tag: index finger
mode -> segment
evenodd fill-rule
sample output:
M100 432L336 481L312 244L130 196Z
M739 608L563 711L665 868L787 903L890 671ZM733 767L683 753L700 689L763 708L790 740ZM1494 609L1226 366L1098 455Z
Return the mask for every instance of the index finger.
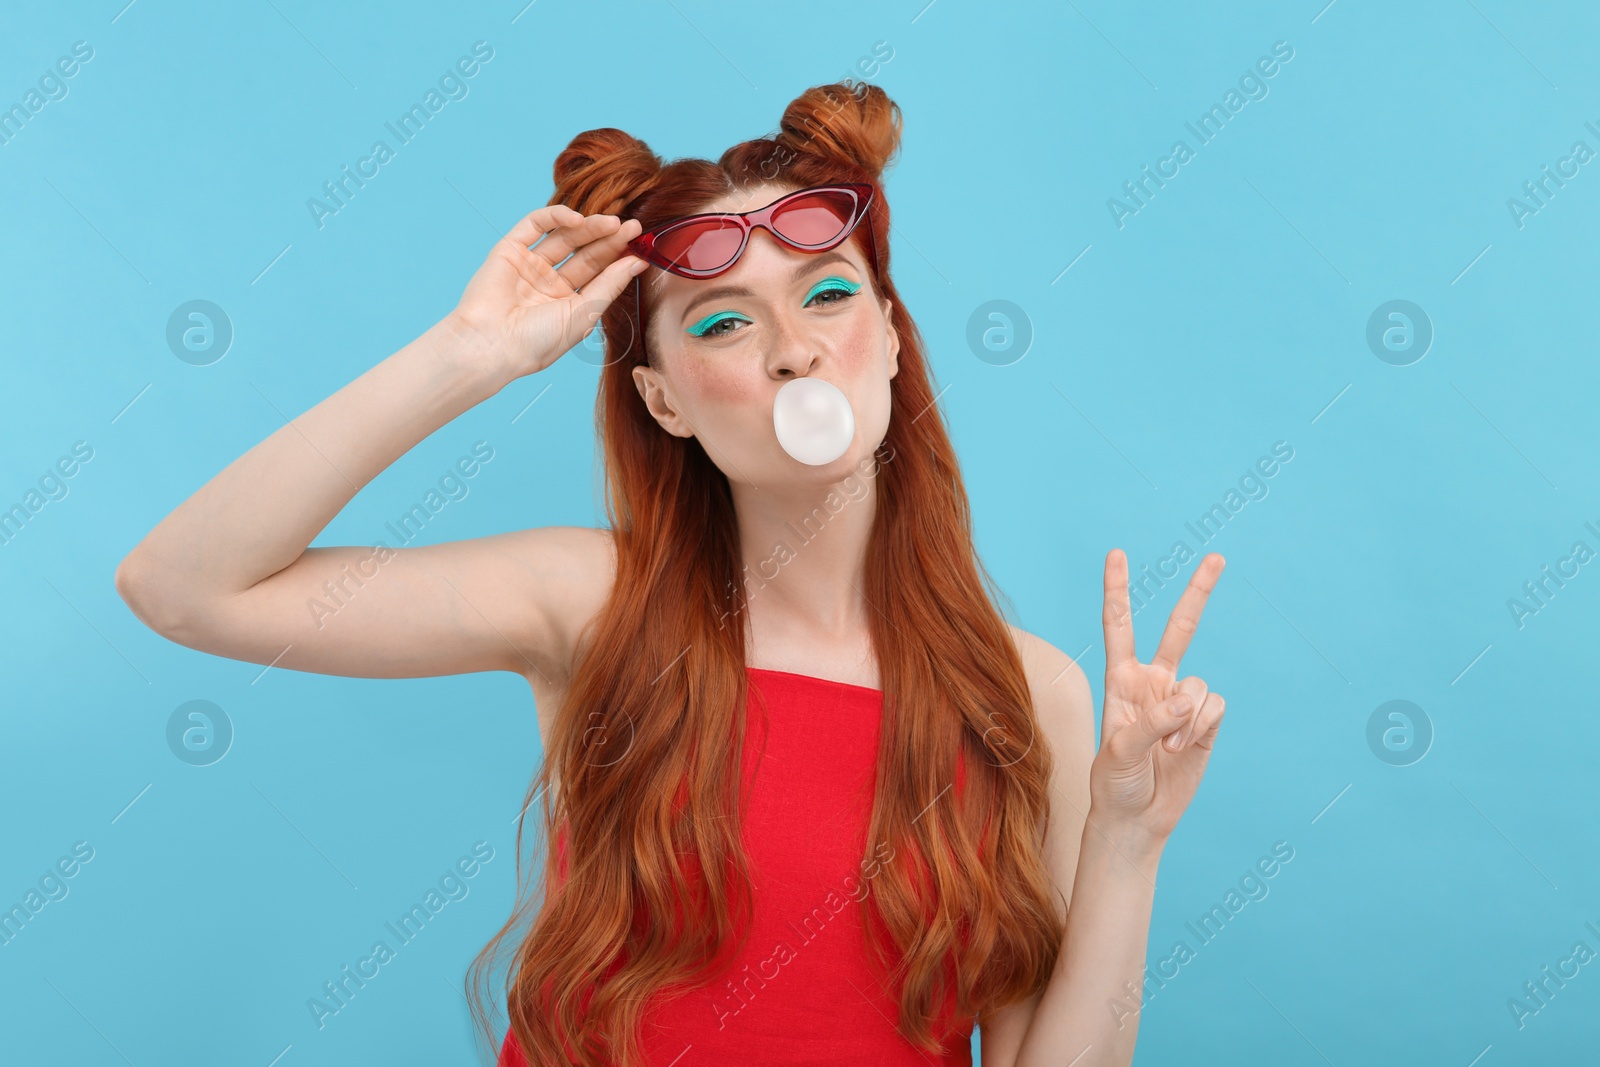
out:
M510 240L525 249L536 242L548 232L563 224L570 224L583 218L576 210L562 204L552 204L534 210L519 220L505 236L505 240Z
M1224 557L1214 552L1207 555L1197 568L1169 618L1151 665L1160 665L1176 675L1179 662L1186 651L1209 596L1225 564Z
M1119 664L1136 660L1135 646L1128 588L1128 572L1126 556L1120 549L1113 548L1107 555L1104 574L1103 623L1107 671Z

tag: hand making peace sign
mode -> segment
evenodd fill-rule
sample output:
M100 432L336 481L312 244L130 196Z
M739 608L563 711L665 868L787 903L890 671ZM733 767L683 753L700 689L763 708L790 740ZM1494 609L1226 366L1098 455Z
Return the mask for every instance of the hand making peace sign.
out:
M1165 842L1194 795L1207 764L1224 710L1224 700L1195 675L1177 681L1178 667L1225 562L1221 554L1209 553L1200 563L1170 617L1151 663L1137 661L1129 597L1127 559L1119 548L1106 556L1103 619L1107 663L1101 741L1090 775L1091 803L1100 815L1157 847Z

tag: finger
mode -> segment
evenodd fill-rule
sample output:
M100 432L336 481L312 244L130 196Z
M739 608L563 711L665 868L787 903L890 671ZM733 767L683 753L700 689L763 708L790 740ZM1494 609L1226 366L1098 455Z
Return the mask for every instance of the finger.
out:
M1133 725L1113 735L1109 745L1118 761L1135 761L1166 736L1173 733L1186 723L1193 712L1194 704L1188 692L1180 692L1150 707Z
M1178 683L1178 688L1172 690L1174 695L1181 693L1189 697L1189 707L1199 707L1205 703L1206 691L1205 679L1191 675ZM1161 739L1168 752L1178 752L1186 744L1190 729L1194 728L1194 717L1189 717L1181 727Z
M548 233L538 245L530 250L532 254L543 258L553 266L562 262L576 249L598 238L610 235L623 224L615 215L593 215L584 217L581 221L570 225L563 225Z
M1177 693L1186 693L1194 707L1204 707L1209 692L1204 679L1191 675L1178 683ZM1194 734L1196 716L1191 715L1181 729L1176 729L1162 740L1169 752L1179 752Z
M648 266L647 262L634 256L625 256L618 259L585 285L582 291L569 298L572 303L572 330L576 331L571 344L577 344L595 325L606 308L617 298L638 272Z
M1129 601L1127 560L1122 550L1114 548L1107 554L1104 571L1103 622L1107 670L1124 663L1136 661L1131 609Z
M570 225L582 219L582 215L566 205L554 204L536 209L525 216L507 233L504 239L517 245L524 250L559 225Z
M1220 694L1210 693L1202 706L1199 714L1194 717L1193 737L1183 746L1188 747L1192 745L1208 749L1212 747L1219 725L1225 710L1225 702Z
M1197 568L1169 618L1156 652L1151 662L1153 666L1160 666L1174 674L1196 628L1208 598L1225 564L1224 558L1219 553L1209 553Z
M581 288L592 280L598 272L621 255L625 245L636 236L642 228L638 221L629 219L615 232L596 239L578 249L557 271L575 289Z

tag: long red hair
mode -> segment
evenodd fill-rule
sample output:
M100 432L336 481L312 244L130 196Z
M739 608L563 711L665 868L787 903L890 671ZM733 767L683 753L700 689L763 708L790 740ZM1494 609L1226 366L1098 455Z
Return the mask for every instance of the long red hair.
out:
M1064 929L1041 849L1051 766L1021 662L996 601L1005 599L974 553L969 505L919 334L890 278L889 207L879 180L900 142L901 114L881 87L849 81L810 88L788 105L777 133L730 147L717 162L689 157L665 163L635 137L611 127L582 132L555 160L553 204L640 220L645 229L768 182L798 188L845 181L871 182L876 189L869 217L855 231L878 296L888 296L900 342L889 426L878 451L877 508L865 562L866 596L884 700L870 841L893 849L865 900L868 948L899 996L901 1034L930 1053L940 1046L934 1023L949 998L960 1017L978 1016L1042 990L1053 969ZM729 483L695 439L670 435L649 415L630 374L644 360L633 294L625 289L600 318L607 349L596 402L618 566L610 598L586 630L540 772L530 784L524 816L537 802L546 858L538 878L522 876L522 826L518 823L518 908L472 964L472 1009L486 1039L494 1041L482 991L503 949L515 947L507 982L508 1021L530 1063L637 1064L637 1027L651 993L715 979L714 966L740 944L752 890L740 834L740 758L746 702L744 584Z

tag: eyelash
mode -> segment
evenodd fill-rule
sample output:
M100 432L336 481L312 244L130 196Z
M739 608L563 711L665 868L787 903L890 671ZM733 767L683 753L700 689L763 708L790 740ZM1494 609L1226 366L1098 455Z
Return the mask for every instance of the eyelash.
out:
M836 277L824 280L820 285L825 287L814 290L807 304L828 293L841 293L840 299L826 302L821 306L843 303L858 293L861 287L859 283L851 283L845 279ZM725 322L750 321L734 313L724 313L727 317L715 317L701 328L698 333L692 328L688 331L693 337L718 336L726 336L738 330L714 332L715 328Z

